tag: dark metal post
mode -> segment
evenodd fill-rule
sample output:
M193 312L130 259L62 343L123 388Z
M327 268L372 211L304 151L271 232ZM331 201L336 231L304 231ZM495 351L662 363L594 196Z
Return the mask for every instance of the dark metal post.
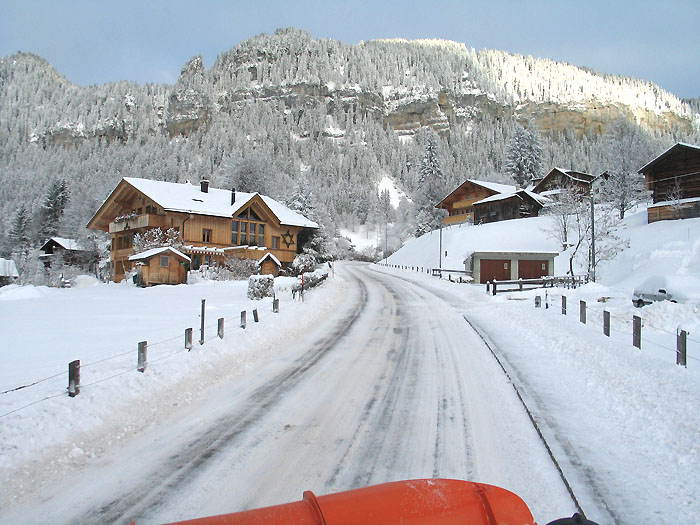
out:
M541 304L541 296L537 295L539 296L535 296L535 306L536 308L540 308Z
M147 341L142 341L138 343L138 354L137 371L144 372L146 368L147 364Z
M604 310L603 315L603 334L609 337L610 335L610 312L606 310Z
M633 316L633 346L637 347L637 348L641 349L641 329L642 325L641 321L641 317L637 316Z
M567 311L566 298L566 296L562 296L561 299L561 307L562 315L566 315Z
M205 299L202 299L201 306L201 325L200 332L201 334L199 344L202 345L204 344L205 336Z
M220 339L224 339L224 318L219 318L218 321L217 334Z
M277 298L273 299L273 313L279 313L279 300L280 299Z
M185 331L185 341L184 346L189 352L192 348L193 328L187 328Z
M494 295L494 297L497 293L497 282L494 278L494 280L492 283L492 295Z
M682 366L687 367L687 349L686 345L687 333L685 330L680 330L677 336L677 349L676 364Z
M259 320L258 316L258 312L257 309L253 309L252 313L253 313L254 322L256 322L256 324Z
M580 322L584 324L586 324L586 302L582 300L580 302Z
M247 313L246 311L242 311L241 314L241 320L240 324L241 328L245 329L246 328L247 320Z
M80 360L75 360L69 363L68 374L69 372L69 378L68 393L70 397L74 397L79 394L80 390Z

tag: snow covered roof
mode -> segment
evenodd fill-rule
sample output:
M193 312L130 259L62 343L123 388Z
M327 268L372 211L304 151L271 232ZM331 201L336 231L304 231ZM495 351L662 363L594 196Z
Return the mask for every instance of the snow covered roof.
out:
M649 162L637 171L642 174L654 165L673 153L681 149L688 149L700 152L700 146L681 142L680 142L669 148Z
M258 264L262 264L267 258L270 258L278 267L282 267L282 264L278 258L273 254L269 252L268 251L258 262Z
M676 201L663 201L652 204L647 207L649 208L664 207L668 206L677 205L692 204L690 203L700 202L700 197L694 197L690 198L687 198Z
M8 259L0 258L0 277L14 277L18 278L19 276L14 260Z
M54 242L58 245L67 250L76 251L81 251L85 249L76 239L65 238L54 236L47 240L41 248L43 250L50 242Z
M503 193L494 195L473 203L475 205L484 204L490 202L508 199L514 197L523 198L523 195L526 195L542 206L550 200L543 196L537 194L530 191L521 189L510 193Z
M472 179L468 179L451 192L438 203L435 207L440 208L445 201L451 196L460 190L465 184L470 183L500 194L512 194L518 191L518 187L511 185L482 181Z
M517 186L491 182L475 180L469 179L469 182L483 187L502 194L506 193L509 194L515 193L518 189Z
M189 257L173 247L168 246L166 247L153 248L130 256L128 260L132 261L145 260L158 255L166 253L171 253L176 256L181 258L189 262L191 261Z
M136 178L126 177L122 179L168 211L181 212L222 217L232 217L252 199L258 195L277 217L281 224L310 228L318 228L318 224L310 220L270 197L256 193L240 192L235 192L235 203L231 203L232 191L210 187L206 193L202 191L199 185L193 185L187 182L183 184Z

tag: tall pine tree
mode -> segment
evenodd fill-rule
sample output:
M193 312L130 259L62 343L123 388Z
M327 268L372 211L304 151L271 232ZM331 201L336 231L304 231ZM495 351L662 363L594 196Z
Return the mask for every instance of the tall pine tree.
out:
M505 171L521 186L526 186L534 179L540 176L542 169L542 149L539 134L533 121L527 129L519 124L516 125L513 135L508 144L506 155L506 162Z
M65 209L69 198L67 180L55 180L51 185L46 195L38 212L37 223L37 235L35 240L39 242L43 242L58 233L60 220L63 215Z

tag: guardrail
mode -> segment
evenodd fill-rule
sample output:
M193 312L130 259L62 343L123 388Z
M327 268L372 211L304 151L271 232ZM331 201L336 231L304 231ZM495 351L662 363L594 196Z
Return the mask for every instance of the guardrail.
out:
M523 291L541 288L553 287L562 285L568 288L575 288L584 284L587 282L587 278L583 276L576 277L566 276L548 276L536 279L527 279L507 280L497 281L499 280L487 281L486 286L486 293L491 293L495 295L498 293ZM511 286L511 288L499 288L499 286Z

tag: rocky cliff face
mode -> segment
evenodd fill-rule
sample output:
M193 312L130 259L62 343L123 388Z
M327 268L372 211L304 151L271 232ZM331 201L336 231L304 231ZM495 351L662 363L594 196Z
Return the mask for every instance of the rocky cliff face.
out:
M278 109L297 117L309 108L322 109L328 116L358 114L375 119L400 135L410 135L427 126L448 137L457 123L515 119L521 122L534 121L543 133L566 133L579 137L588 133L602 134L610 123L621 117L651 130L678 133L698 132L700 117L697 109L647 83L603 76L570 66L547 63L538 69L540 60L497 52L478 54L458 44L432 41L410 42L381 42L349 46L333 41L314 40L307 33L287 29L271 35L258 36L223 54L209 71L199 56L186 63L175 86L139 86L124 82L85 89L70 84L43 60L28 54L1 59L0 70L3 103L10 114L19 105L25 108L23 133L33 141L48 145L70 145L92 140L127 142L141 134L161 133L172 138L207 130L214 120L232 118L240 106L251 101L273 101ZM36 95L38 84L41 101L23 101L28 91ZM545 71L558 78L542 78Z

